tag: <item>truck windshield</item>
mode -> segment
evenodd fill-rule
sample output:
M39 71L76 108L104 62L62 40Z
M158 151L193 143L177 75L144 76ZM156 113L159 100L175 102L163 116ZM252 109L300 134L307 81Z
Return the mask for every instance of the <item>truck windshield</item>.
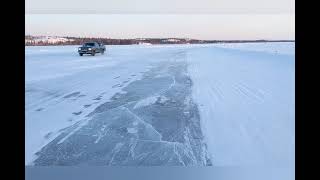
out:
M89 47L95 46L94 45L94 43L85 43L84 46Z

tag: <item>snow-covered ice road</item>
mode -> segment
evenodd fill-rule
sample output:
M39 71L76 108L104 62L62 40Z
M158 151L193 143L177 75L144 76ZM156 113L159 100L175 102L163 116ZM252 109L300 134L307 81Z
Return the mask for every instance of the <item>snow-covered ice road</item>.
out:
M149 46L108 46L105 55L86 56L81 57L76 54L76 46L26 47L26 74L25 85L26 105L25 162L29 165L128 165L136 166L157 165L180 165L184 166L197 165L203 166L246 165L261 165L294 166L295 115L294 117L295 94L294 83L295 74L294 43L266 43L254 44L181 45Z

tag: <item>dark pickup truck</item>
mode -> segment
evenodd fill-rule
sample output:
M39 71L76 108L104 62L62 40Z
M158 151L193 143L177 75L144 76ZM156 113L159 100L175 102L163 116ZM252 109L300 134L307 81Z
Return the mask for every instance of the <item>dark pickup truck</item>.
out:
M89 43L85 43L80 47L78 48L78 52L81 57L84 54L91 54L93 56L97 53L99 53L104 54L105 50L105 46L101 43L93 42L87 42Z

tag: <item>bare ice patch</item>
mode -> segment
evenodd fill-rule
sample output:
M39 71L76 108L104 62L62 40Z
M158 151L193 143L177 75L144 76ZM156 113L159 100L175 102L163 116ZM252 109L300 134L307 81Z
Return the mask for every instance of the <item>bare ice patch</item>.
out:
M187 62L168 61L155 64L154 68L142 75L142 77L133 81L121 89L121 91L114 94L110 99L106 100L101 99L102 103L87 115L87 120L80 124L66 129L56 138L39 151L37 153L38 157L34 161L34 165L38 166L49 165L113 165L136 166L168 165L189 166L199 165L200 166L212 166L210 157L208 156L200 125L200 119L197 105L192 101L191 94L191 83L190 78L186 75L187 67Z

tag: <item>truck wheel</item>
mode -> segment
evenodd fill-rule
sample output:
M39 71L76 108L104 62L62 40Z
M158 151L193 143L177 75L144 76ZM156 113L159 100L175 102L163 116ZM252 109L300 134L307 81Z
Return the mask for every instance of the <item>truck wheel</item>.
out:
M101 54L104 54L104 50L102 50Z
M78 54L81 56L83 56L83 54L81 53Z
M95 52L91 52L93 53L90 55L95 56Z

